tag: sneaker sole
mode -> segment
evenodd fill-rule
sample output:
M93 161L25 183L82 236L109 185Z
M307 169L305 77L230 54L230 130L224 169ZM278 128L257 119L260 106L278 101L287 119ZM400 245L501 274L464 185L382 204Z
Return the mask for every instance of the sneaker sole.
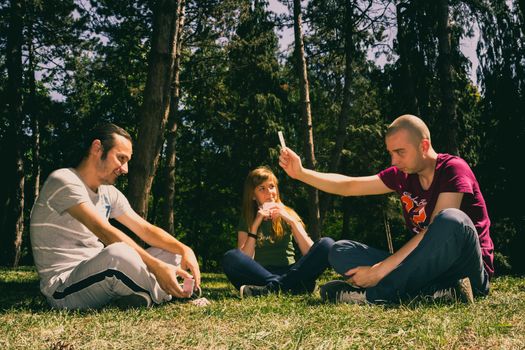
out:
M246 286L244 285L243 284L240 288L240 298L243 299L244 297L244 290Z

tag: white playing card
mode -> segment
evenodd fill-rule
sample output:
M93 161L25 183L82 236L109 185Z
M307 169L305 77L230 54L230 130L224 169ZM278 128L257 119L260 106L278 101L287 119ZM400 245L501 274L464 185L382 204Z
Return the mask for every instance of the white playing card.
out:
M286 146L284 138L282 131L278 131L278 135L282 149L286 148Z

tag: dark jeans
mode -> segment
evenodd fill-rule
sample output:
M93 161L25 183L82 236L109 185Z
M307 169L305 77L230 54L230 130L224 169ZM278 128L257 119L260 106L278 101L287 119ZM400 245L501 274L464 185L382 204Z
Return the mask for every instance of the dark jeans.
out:
M243 253L238 249L233 249L224 254L223 261L223 268L226 275L232 284L238 289L243 285L250 285L267 286L271 291L276 291L280 290L293 293L312 292L315 287L315 280L330 266L328 260L328 254L334 242L332 238L324 237L317 241L310 249L307 254L292 265L283 267L264 267L254 260Z
M484 268L477 232L470 218L463 212L457 209L449 208L438 213L418 246L406 257L402 263L385 277L376 286L365 289L367 300L371 302L397 302L402 299L412 298L417 295L430 295L437 290L450 287L459 279L469 277L475 295L487 295L489 291L489 277ZM353 241L337 241L329 253L329 260L335 271L342 275L350 269L359 266L371 266L387 258L391 254Z

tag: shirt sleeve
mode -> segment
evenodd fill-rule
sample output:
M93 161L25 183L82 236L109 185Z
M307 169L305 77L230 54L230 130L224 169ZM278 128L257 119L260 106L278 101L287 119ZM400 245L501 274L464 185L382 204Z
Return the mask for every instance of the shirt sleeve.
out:
M56 173L51 175L49 181L51 181L52 187L52 192L49 197L47 204L61 215L68 209L76 205L89 201L89 196L85 187L80 181L72 176L69 180L65 174Z
M473 186L472 173L471 169L465 161L459 158L455 158L448 161L444 166L443 172L444 180L445 181L441 181L442 187L441 192L449 192L466 193L473 194L474 190Z
M399 193L401 189L400 181L399 176L399 170L395 167L390 167L386 169L377 174L379 177L387 187Z
M115 187L111 185L111 195L112 201L111 205L110 218L115 218L133 210L130 205L127 199L122 193L122 192Z
M248 228L248 224L247 226L245 219L241 216L239 219L239 220L236 231L239 232L237 231L249 232Z

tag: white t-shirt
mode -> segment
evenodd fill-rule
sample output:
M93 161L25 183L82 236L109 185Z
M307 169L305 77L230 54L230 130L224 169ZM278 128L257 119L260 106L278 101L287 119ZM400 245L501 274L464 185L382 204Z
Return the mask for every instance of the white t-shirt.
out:
M30 234L34 260L41 281L40 286L42 293L47 296L51 296L58 285L64 281L72 270L81 262L91 258L100 252L105 247L90 230L69 214L66 210L78 204L85 203L92 205L98 214L106 220L117 217L132 210L127 199L118 189L110 185L101 185L95 193L83 182L74 169L64 168L52 172L44 184L31 212Z

